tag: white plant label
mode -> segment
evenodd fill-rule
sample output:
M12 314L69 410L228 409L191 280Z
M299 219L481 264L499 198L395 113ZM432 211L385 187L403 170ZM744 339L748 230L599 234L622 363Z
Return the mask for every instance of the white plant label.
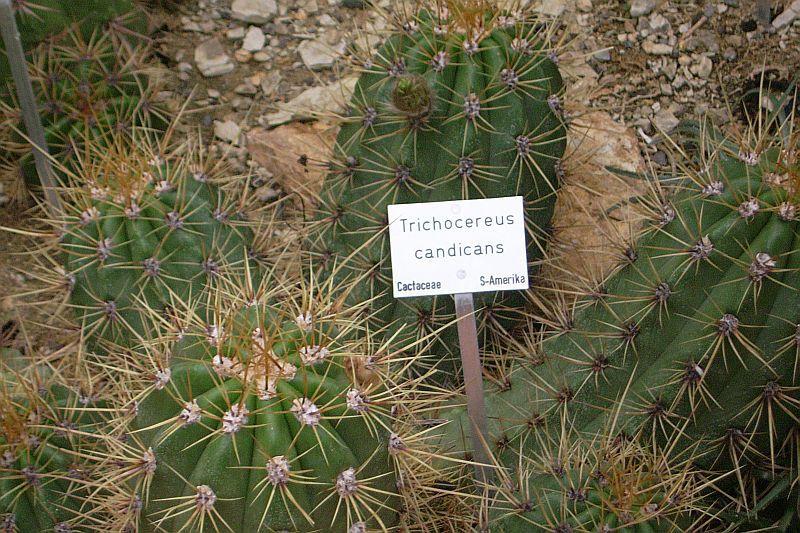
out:
M388 205L388 212L393 284L393 293L395 298L494 291L527 289L529 285L526 249L523 197L517 196L487 199Z

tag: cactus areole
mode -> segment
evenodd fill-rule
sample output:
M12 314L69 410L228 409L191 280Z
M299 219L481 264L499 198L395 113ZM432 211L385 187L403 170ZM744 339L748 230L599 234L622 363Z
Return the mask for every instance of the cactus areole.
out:
M546 49L546 29L533 21L530 13L515 16L488 11L472 21L440 9L423 10L403 23L372 58L362 61L362 73L338 138L309 245L324 275L334 275L337 280L359 279L350 297L354 301L371 301L376 326L406 325L421 338L453 318L453 305L450 296L417 298L401 302L392 299L386 206L393 204L516 196L524 197L529 261L541 257L542 244L553 210L559 179L559 160L565 148L565 129L558 104L563 84L557 68ZM520 305L519 298L502 292L482 295L477 304L489 312ZM453 356L455 332L450 327L435 344L440 354ZM481 324L508 324L500 312ZM492 333L481 329L481 337Z

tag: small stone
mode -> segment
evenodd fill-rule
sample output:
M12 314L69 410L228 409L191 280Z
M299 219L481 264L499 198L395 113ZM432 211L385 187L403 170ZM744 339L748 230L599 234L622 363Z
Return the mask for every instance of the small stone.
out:
M274 16L278 14L278 8L275 0L233 0L231 7L231 17L237 20L241 20L245 22L257 24L263 24L270 21Z
M674 114L671 109L662 109L653 117L652 121L655 127L663 133L667 134L673 131L678 125L680 121Z
M240 84L234 89L235 94L251 96L257 94L257 88L253 84L249 82L244 83Z
M263 77L260 83L261 91L267 96L271 96L277 93L282 77L280 71L276 70L271 70L267 75Z
M239 49L234 52L234 56L237 62L241 63L245 63L249 61L252 57L252 53L244 49Z
M236 40L243 39L246 31L244 27L240 26L235 27L230 29L226 31L226 37L231 40Z
M297 50L304 64L311 70L318 70L328 68L332 66L338 56L344 53L345 47L344 40L334 47L318 40L308 40L301 43L297 48Z
M772 22L773 27L779 29L790 24L800 16L800 0L796 0L785 8L783 12L775 18Z
M656 43L649 40L645 40L642 45L642 49L647 53L653 55L671 55L673 51L673 46L666 43Z
M580 11L587 12L591 12L592 10L593 5L592 4L592 0L577 0L576 5L576 6Z
M212 88L208 88L207 91L209 98L215 99L219 99L221 96L221 92L218 90Z
M259 123L264 126L272 128L284 124L291 122L293 119L293 113L289 111L281 110L273 113L266 114L259 118Z
M266 37L260 27L254 26L250 26L247 31L242 44L242 49L252 52L260 51L264 46L266 41Z
M320 25L325 26L331 27L336 26L339 24L334 18L327 14L324 14L319 17L318 21Z
M187 73L193 71L193 67L190 63L186 62L180 62L177 67L179 72L183 73Z
M194 56L194 60L203 76L210 77L220 76L229 73L234 70L235 65L225 51L218 39L213 38L202 43L195 49Z
M596 60L605 62L611 60L611 51L609 48L605 48L593 53L592 57Z
M547 0L542 2L542 5L538 8L538 12L545 16L554 17L558 17L562 15L566 9L566 0Z
M263 63L269 61L271 58L270 54L262 50L261 51L255 52L253 55L253 60L259 63Z
M647 15L651 13L656 6L655 0L632 0L630 8L630 13L632 17L639 17Z
M711 74L713 67L713 63L711 59L705 56L701 56L698 62L689 69L694 74L703 79L707 79Z
M668 19L659 13L653 13L649 18L649 25L652 31L656 33L665 33L671 29L671 25Z
M655 163L660 166L666 166L668 162L668 159L666 153L660 150L658 150L654 155L653 153L653 158L652 158Z
M731 62L736 60L738 56L736 49L732 47L729 47L724 50L722 55L725 60Z
M214 136L222 140L234 144L238 144L241 133L241 129L237 123L231 120L224 121L214 121Z

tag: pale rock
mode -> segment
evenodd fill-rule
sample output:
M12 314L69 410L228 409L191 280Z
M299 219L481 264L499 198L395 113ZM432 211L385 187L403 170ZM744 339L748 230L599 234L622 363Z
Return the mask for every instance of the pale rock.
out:
M332 27L337 26L339 23L333 17L328 14L322 14L318 19L319 24L323 26Z
M568 248L544 268L545 279L563 279L565 273L574 274L577 279L604 279L618 260L611 254L598 254L597 250L609 249L620 239L625 241L636 232L641 215L629 199L646 193L647 187L644 180L622 176L612 177L608 168L612 167L633 173L643 173L647 167L640 153L639 142L634 130L618 122L607 112L592 111L575 117L570 126L571 133L567 139L569 157L564 158L563 163L566 176L558 197L552 227L556 228L555 239Z
M538 8L538 12L546 16L554 17L558 17L562 15L566 9L566 0L542 0L541 4Z
M678 126L680 122L671 109L665 108L657 112L652 120L654 126L661 132L666 134L670 133Z
M231 40L236 40L243 39L246 31L244 27L240 26L235 27L230 29L226 31L226 37Z
M308 40L303 42L296 48L304 64L311 70L318 70L331 67L335 61L345 50L345 42L342 41L334 47L317 40Z
M199 24L188 17L184 16L181 19L182 28L184 31L197 32L202 32L202 29Z
M207 91L208 97L214 99L218 99L221 97L221 93L218 89L208 88Z
M297 7L305 11L310 14L316 14L319 10L319 5L317 0L299 0L297 3ZM331 4L332 6L337 4Z
M229 120L223 121L214 121L214 136L222 140L234 144L238 144L241 136L241 128L235 121Z
M240 84L233 90L236 94L248 96L255 95L257 92L257 88L253 84L249 82L244 83Z
M276 94L278 90L282 77L280 71L276 70L271 70L268 74L263 77L260 83L261 90L267 97L272 96Z
M264 51L264 49L253 54L253 60L259 63L263 63L268 61L272 58L271 57L269 53Z
M231 8L231 14L232 18L246 22L256 24L262 24L270 21L278 12L278 8L275 0L233 0Z
M800 16L800 0L796 0L785 8L783 12L772 21L772 25L776 28L780 29L781 28L789 25Z
M303 165L300 161L303 156L310 161L326 161L330 159L330 148L335 142L336 129L326 123L318 122L313 124L299 123L295 122L269 130L261 128L254 128L247 134L247 148L252 160L272 174L274 182L288 194L295 193L299 194L307 205L316 205L325 175L325 169L320 165Z
M700 56L699 61L695 64L690 67L690 71L694 74L703 79L707 79L711 75L713 67L713 61L709 58L705 56Z
M353 94L357 80L357 76L350 76L329 85L309 88L288 102L277 105L280 110L292 113L293 119L313 119L333 115L340 115L346 111L348 102Z
M642 44L642 49L647 53L653 55L668 55L672 54L673 50L673 46L666 43L656 43L649 40L645 40Z
M244 49L239 49L234 52L234 56L237 61L241 63L245 63L249 61L252 57L252 53Z
M652 31L658 33L663 33L668 31L671 27L669 20L660 13L653 13L649 18L649 25Z
M639 17L647 15L652 12L656 5L656 0L632 0L630 8L630 13L632 17Z
M229 73L234 70L235 65L225 51L218 38L213 38L205 41L195 48L194 55L194 60L203 76L210 77L220 76Z
M262 125L270 128L291 122L293 119L293 113L289 111L280 110L273 113L266 114L259 118L258 122Z
M257 26L250 26L247 31L242 44L242 49L252 52L260 51L264 46L266 42L266 37L261 28Z

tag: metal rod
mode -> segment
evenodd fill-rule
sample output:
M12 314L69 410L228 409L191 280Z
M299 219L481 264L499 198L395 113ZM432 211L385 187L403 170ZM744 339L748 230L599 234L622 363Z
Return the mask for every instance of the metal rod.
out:
M473 457L476 462L475 469L476 479L480 482L487 484L491 481L491 469L488 452L486 446L486 440L488 436L482 373L482 365L480 360L473 297L471 293L454 294L458 333L467 402L467 409L471 424L471 436L473 451Z
M60 216L63 212L63 207L57 191L55 178L46 143L45 136L28 72L26 61L10 0L0 0L0 32L4 43L24 121L26 131L31 142L36 170L44 192L45 200L53 215Z
M760 23L765 27L769 25L771 21L771 0L756 0L756 15Z

